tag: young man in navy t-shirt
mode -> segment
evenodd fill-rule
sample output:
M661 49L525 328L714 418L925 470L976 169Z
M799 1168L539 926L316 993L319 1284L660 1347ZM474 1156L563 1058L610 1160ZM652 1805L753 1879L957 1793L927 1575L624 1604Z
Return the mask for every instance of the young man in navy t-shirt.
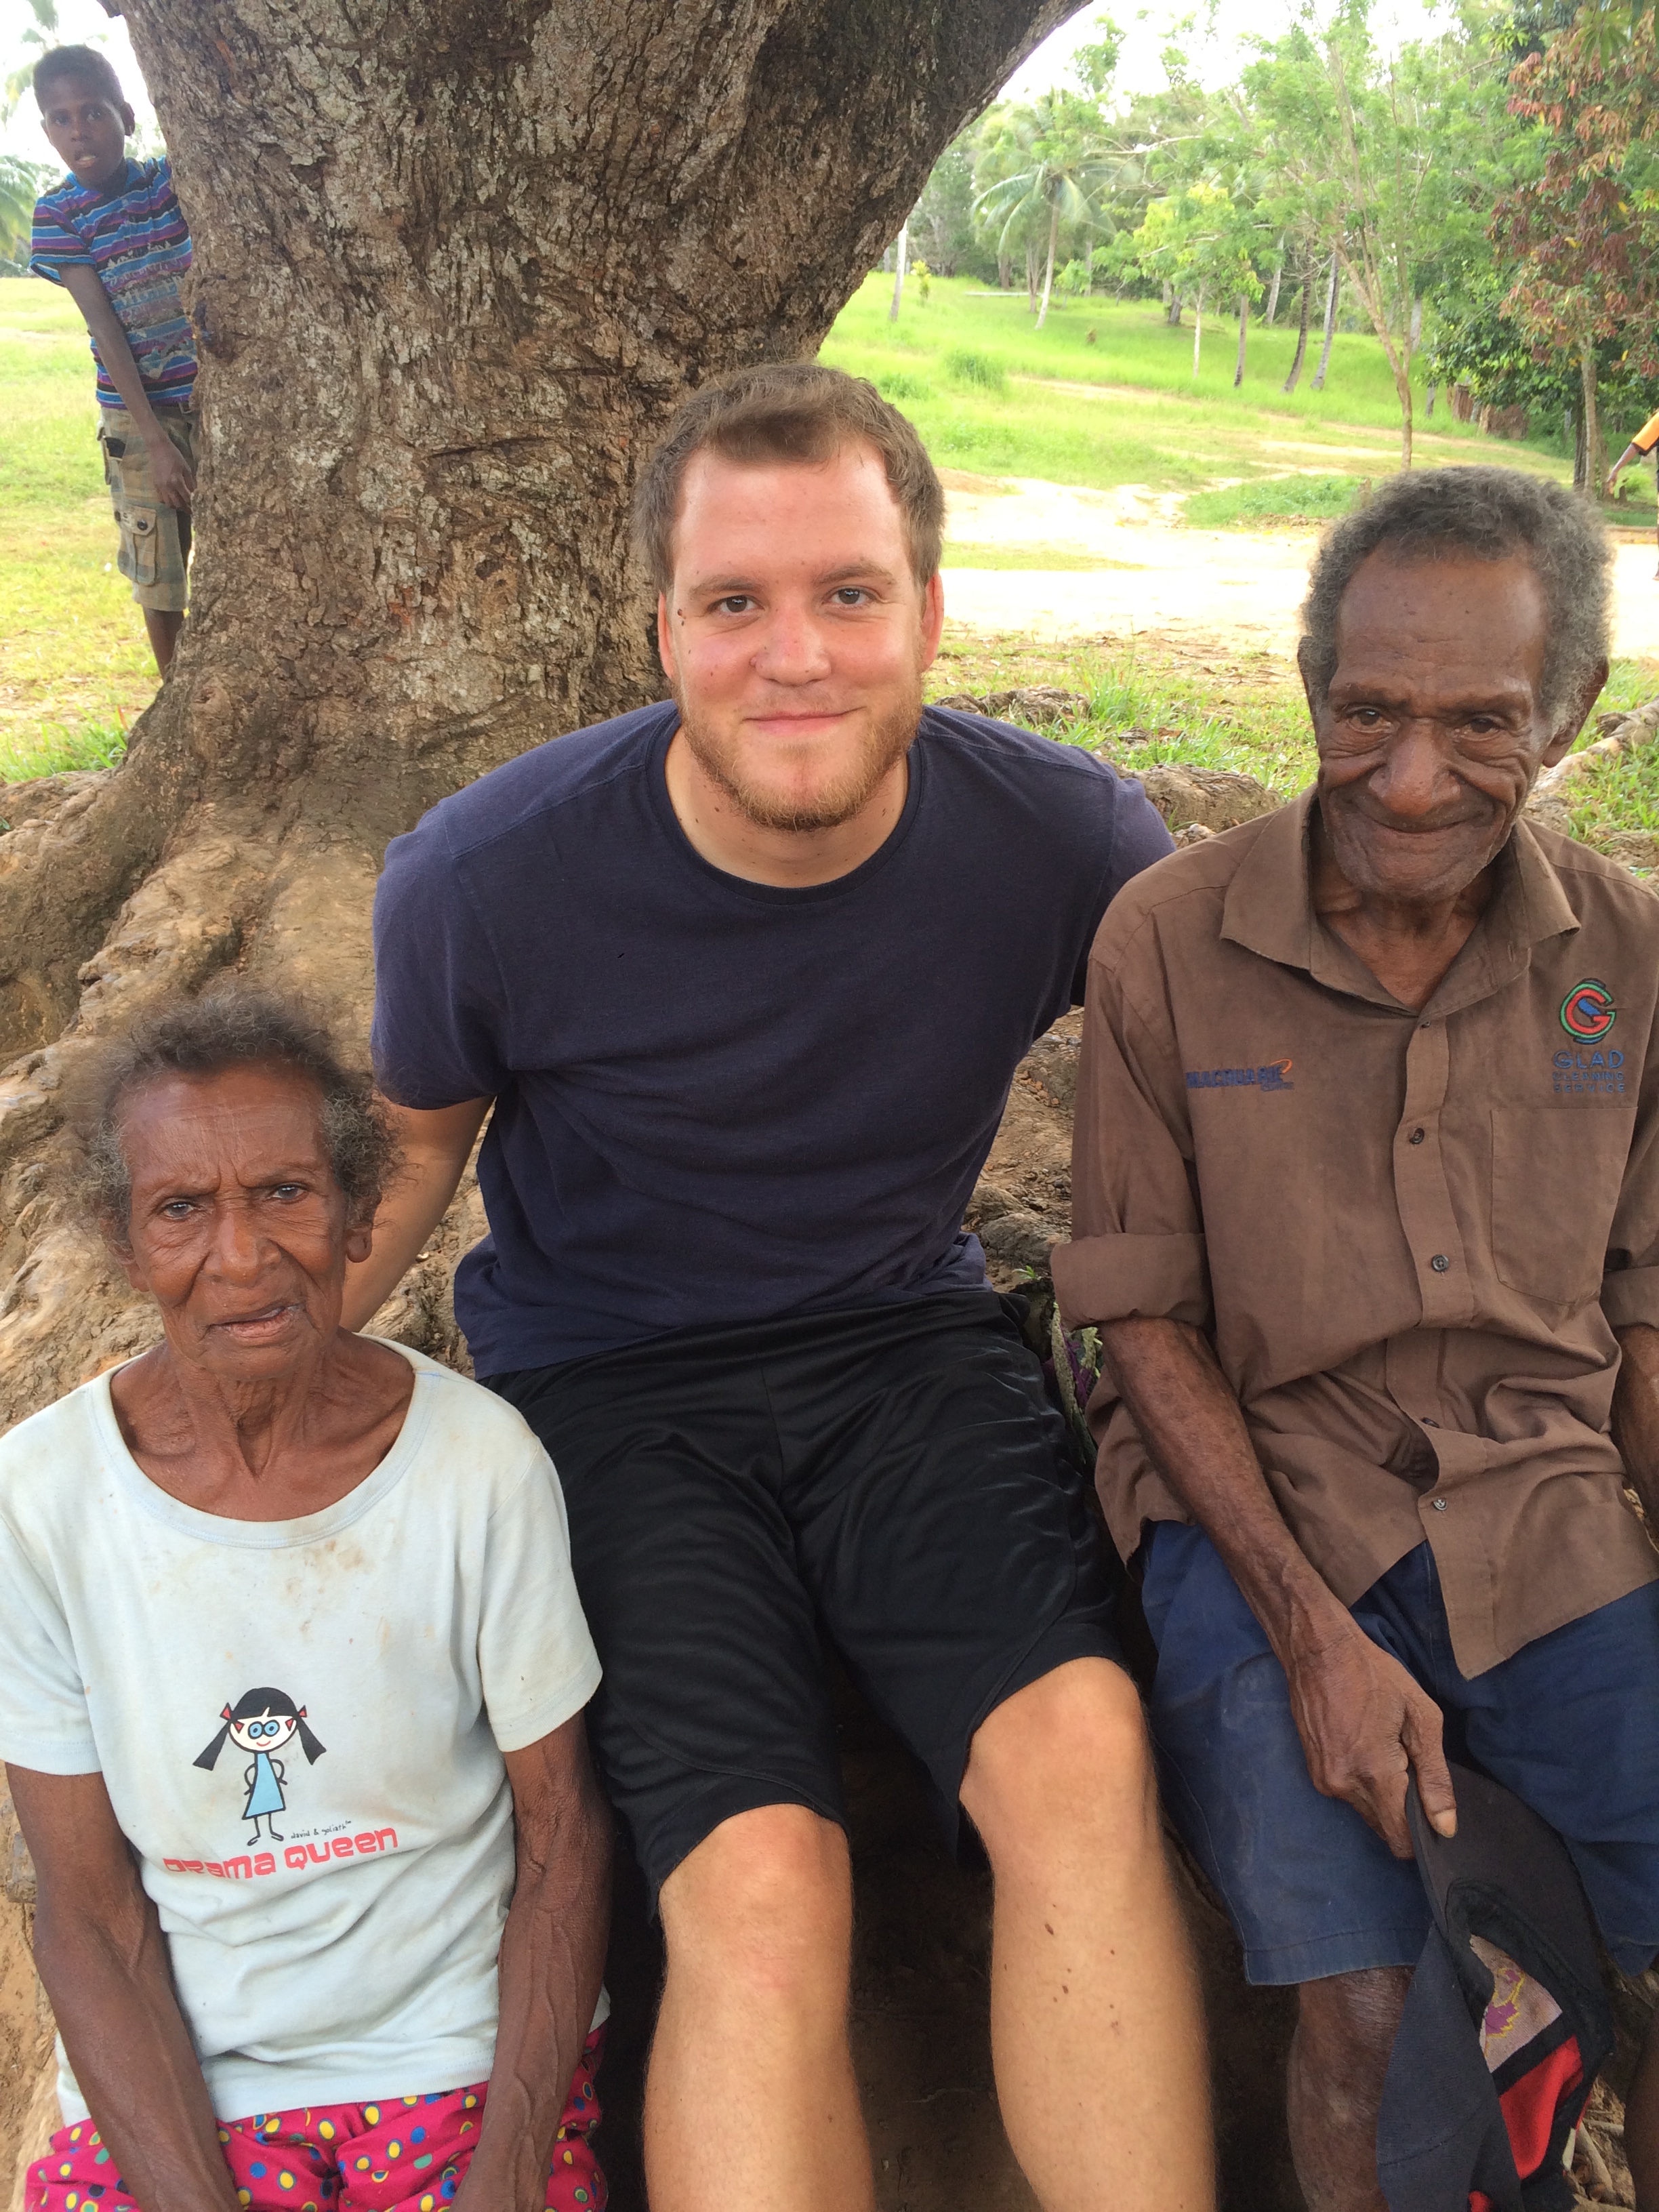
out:
M1170 848L1145 794L1087 756L982 718L921 708L921 680L940 637L942 492L914 429L868 386L823 368L748 370L690 399L642 475L635 520L659 586L659 647L674 700L544 745L447 799L390 849L377 903L376 1065L410 1162L347 1303L363 1323L426 1242L493 1107L478 1167L491 1232L458 1273L455 1303L479 1376L519 1407L554 1455L568 1499L576 1578L605 1671L590 1718L597 1757L661 1909L668 1972L648 2083L646 2151L653 2212L869 2208L873 2187L845 2029L852 1893L821 1623L872 1700L924 1763L951 1831L965 1808L996 1873L993 2019L998 2087L1014 2149L1049 2212L1201 2212L1212 2201L1201 2024L1162 1849L1139 1705L1115 1645L1092 1524L1033 1360L959 1224L1024 1052L1080 995L1091 939L1115 890Z

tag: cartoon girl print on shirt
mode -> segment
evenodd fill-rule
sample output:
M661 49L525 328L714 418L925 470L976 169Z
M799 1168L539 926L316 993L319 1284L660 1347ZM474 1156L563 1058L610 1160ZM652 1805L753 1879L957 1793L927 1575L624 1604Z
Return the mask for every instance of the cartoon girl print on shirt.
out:
M259 1842L262 1819L271 1840L284 1840L274 1826L274 1814L285 1809L286 1763L276 1755L297 1734L308 1763L314 1764L326 1749L306 1725L306 1710L279 1688L260 1687L248 1691L235 1704L221 1709L224 1726L192 1764L210 1771L215 1768L228 1736L252 1757L243 1777L248 1790L242 1817L253 1824L249 1845Z

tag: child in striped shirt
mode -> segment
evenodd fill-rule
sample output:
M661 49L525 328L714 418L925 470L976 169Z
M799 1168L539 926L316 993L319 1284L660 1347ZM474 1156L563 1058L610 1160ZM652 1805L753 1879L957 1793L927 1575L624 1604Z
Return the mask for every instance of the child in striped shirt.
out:
M1620 474L1625 469L1651 455L1659 441L1659 412L1655 412L1633 437L1608 474L1605 489L1606 496L1612 498ZM1659 572L1656 572L1656 581L1659 581Z
M36 64L33 81L46 137L71 173L34 207L30 269L70 290L88 324L96 364L100 442L120 536L119 568L131 581L159 670L166 674L184 619L198 431L192 398L198 358L179 284L191 263L191 242L167 158L129 160L125 147L136 119L109 60L87 46L54 48Z

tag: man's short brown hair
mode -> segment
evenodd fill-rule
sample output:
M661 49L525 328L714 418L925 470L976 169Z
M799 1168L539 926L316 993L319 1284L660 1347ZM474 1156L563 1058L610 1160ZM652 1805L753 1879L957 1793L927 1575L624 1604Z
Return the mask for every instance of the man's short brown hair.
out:
M659 592L667 592L672 580L672 539L685 469L693 454L707 449L740 464L788 463L806 465L828 462L849 444L866 441L879 453L890 488L902 515L916 580L924 585L939 569L942 548L945 496L938 476L914 426L867 381L816 363L773 363L739 370L699 390L684 402L638 479L633 510L635 542Z

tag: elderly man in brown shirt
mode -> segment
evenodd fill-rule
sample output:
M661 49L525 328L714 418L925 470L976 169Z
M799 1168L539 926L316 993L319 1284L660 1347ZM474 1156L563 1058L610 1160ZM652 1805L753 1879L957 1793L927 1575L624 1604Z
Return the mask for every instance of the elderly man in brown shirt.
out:
M1626 1491L1659 1513L1659 901L1620 867L1520 817L1536 774L1566 752L1605 680L1608 554L1600 526L1571 494L1512 471L1462 468L1400 477L1329 534L1315 568L1299 656L1321 756L1316 787L1282 811L1166 859L1119 894L1093 946L1076 1128L1073 1241L1055 1253L1055 1283L1069 1323L1100 1325L1108 1372L1093 1403L1102 1497L1118 1548L1139 1567L1159 1663L1151 1701L1171 1813L1235 1917L1252 1980L1300 1985L1290 2100L1293 2146L1310 2212L1374 2212L1376 2114L1395 2022L1429 1922L1404 1817L1408 1768L1439 1831L1455 1823L1447 1751L1503 1781L1565 1835L1613 1955L1638 1972L1659 1951L1659 1561ZM1659 2045L1650 2039L1628 2103L1626 2144L1644 2212L1659 2209Z

